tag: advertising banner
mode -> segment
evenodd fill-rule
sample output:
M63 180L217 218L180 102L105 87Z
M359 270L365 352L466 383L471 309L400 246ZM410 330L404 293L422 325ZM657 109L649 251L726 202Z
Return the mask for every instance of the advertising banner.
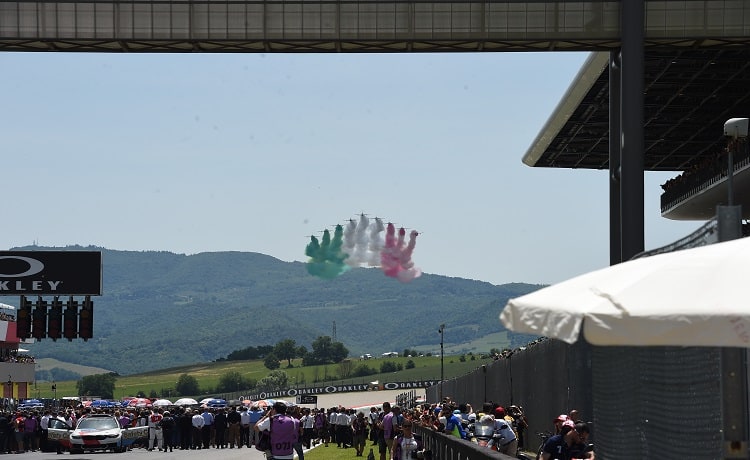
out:
M15 295L33 296L52 295L102 295L102 256L100 251L0 251L0 296Z

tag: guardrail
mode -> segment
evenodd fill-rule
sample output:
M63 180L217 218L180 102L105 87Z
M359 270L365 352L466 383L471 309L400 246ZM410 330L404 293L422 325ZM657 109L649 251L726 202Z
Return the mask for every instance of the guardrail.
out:
M423 445L425 449L429 449L432 453L432 460L482 460L486 459L505 460L513 460L514 457L509 456L478 445L478 444L458 438L454 436L442 433L415 424L415 434L422 437Z

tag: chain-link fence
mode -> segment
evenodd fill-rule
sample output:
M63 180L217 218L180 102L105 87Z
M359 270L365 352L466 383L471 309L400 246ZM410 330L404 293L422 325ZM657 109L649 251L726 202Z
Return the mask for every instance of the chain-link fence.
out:
M720 348L642 347L593 347L580 342L572 346L558 340L543 340L533 346L496 361L467 375L443 382L443 394L458 402L468 402L478 409L484 401L497 402L504 406L512 404L522 406L530 424L524 439L526 449L536 451L541 441L536 433L553 430L553 418L574 408L579 410L580 418L591 422L592 440L596 444L597 459L722 459L721 369ZM427 400L436 401L439 396L439 385L427 389Z

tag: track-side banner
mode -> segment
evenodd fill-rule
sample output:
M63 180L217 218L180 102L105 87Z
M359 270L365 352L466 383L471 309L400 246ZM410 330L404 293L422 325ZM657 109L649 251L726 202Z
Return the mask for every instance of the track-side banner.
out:
M27 296L56 295L102 295L102 256L100 251L0 251L0 295L23 295Z

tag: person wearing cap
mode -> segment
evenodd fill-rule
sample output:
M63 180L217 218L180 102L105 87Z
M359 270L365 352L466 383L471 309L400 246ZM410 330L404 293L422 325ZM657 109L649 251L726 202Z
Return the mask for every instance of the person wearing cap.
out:
M571 447L574 443L576 439L575 435L569 432L574 431L575 425L571 420L566 420L561 423L560 429L560 433L550 437L545 443L542 449L541 460L569 460Z
M560 434L561 432L561 428L563 423L568 420L568 416L565 414L561 414L553 420L553 422L555 430L555 434Z
M253 429L258 432L268 430L271 438L271 458L274 460L293 460L294 456L294 450L293 446L299 439L300 428L298 420L287 415L287 405L280 401L277 401L263 418L260 419Z
M498 406L494 410L494 430L499 436L498 444L497 448L499 452L511 456L516 456L518 448L518 443L517 436L513 429L512 424L507 418L503 407Z

